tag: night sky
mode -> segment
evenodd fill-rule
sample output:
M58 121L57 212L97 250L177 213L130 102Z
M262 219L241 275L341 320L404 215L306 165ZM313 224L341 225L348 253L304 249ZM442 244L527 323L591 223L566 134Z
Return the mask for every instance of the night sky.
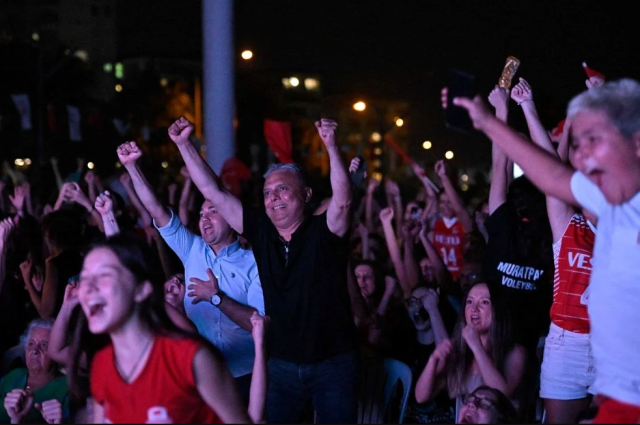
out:
M584 89L585 75L581 67L583 60L612 79L626 76L640 79L640 47L636 14L630 6L622 7L622 2L569 1L539 2L435 1L310 1L306 0L268 1L238 0L235 5L236 50L250 48L254 53L253 65L256 71L272 71L316 73L323 77L323 95L346 94L358 98L375 97L408 101L412 107L408 121L415 155L424 155L419 147L423 140L434 140L443 149L435 150L429 155L441 155L445 148L464 149L474 153L474 158L488 159L488 142L480 137L460 135L444 127L439 101L439 91L451 66L477 74L481 93L486 96L497 81L507 56L514 55L522 61L518 74L530 82L544 124L551 128L564 116L564 109L571 97ZM118 10L120 24L119 51L122 58L145 55L199 60L201 48L200 0L137 0L132 10L130 1L122 1ZM511 111L514 127L522 126L521 113L513 103Z

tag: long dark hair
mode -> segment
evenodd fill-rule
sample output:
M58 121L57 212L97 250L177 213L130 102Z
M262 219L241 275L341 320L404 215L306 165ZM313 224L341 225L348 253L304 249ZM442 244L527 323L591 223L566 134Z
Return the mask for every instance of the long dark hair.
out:
M95 244L88 249L87 254L96 249L105 248L114 253L125 268L132 273L138 286L148 281L152 284L153 289L151 295L141 302L139 309L142 321L148 326L154 334L175 337L189 337L201 340L199 336L188 333L178 328L171 320L167 314L164 296L164 279L161 273L162 268L153 262L154 257L146 243L139 238L130 235L120 234ZM80 358L83 353L87 355L88 366L90 365L93 355L107 344L110 339L104 335L93 335L89 330L86 318L80 307L78 319L73 334L71 346L71 361L69 375L70 392L77 398L87 397L88 383L80 370Z
M466 303L470 290L480 284L487 286L491 297L492 321L489 331L489 335L491 343L491 355L498 370L504 372L505 359L515 343L510 318L504 305L498 290L491 285L481 282L475 282L464 295L461 310L454 331L452 341L453 347L452 358L447 376L447 383L451 398L459 397L467 392L465 384L471 366L475 358L462 335L462 331L467 324L465 312Z

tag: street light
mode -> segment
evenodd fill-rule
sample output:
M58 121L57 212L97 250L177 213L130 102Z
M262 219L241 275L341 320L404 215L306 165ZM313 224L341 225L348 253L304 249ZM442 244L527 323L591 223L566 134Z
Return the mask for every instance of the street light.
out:
M402 127L404 123L404 120L401 118L396 118L395 123L396 126L398 127Z
M422 145L423 149L427 150L431 148L432 146L432 142L430 141L424 141Z
M123 88L122 85L118 84L115 87L115 91L118 92L122 92Z
M87 168L91 170L94 169L95 166L93 162L88 162L87 164Z
M359 102L354 103L353 108L355 110L361 112L365 110L366 108L366 103L362 101L357 101Z
M247 61L253 58L253 52L250 50L244 50L241 54L242 59L246 60Z
M291 77L289 80L289 82L292 87L296 87L299 86L300 82L298 78L296 77Z
M447 151L445 154L445 158L449 160L453 159L454 155L455 154L451 151Z
M380 142L382 138L380 134L381 133L375 132L371 134L371 140L374 142ZM355 106L354 104L354 108L355 110Z

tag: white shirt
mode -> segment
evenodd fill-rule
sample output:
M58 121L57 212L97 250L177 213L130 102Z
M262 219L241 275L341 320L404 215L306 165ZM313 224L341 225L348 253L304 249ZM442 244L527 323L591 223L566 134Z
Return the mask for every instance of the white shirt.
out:
M262 286L258 274L257 265L252 251L241 249L238 240L222 249L217 256L201 237L190 232L180 221L172 211L171 219L167 225L158 229L165 241L179 257L185 267L185 282L187 286L193 283L189 280L193 277L203 280L209 280L206 271L209 267L218 281L220 290L228 297L240 303L254 308L261 314L265 314ZM234 377L240 377L252 372L255 352L252 335L230 319L208 301L202 301L196 304L192 304L193 297L187 295L190 291L185 292L184 305L187 316L192 320L201 335L217 347L223 355Z
M588 309L591 323L591 340L596 371L595 392L625 403L640 406L640 192L627 202L619 205L612 205L608 203L599 188L580 172L576 172L571 179L571 189L574 196L579 203L598 217L598 230L595 239Z

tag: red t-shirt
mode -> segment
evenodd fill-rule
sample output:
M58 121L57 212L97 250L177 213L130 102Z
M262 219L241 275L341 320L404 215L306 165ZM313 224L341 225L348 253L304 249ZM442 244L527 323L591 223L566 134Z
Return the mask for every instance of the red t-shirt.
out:
M193 339L175 339L159 336L153 341L150 355L140 375L128 385L116 370L113 344L108 346L97 353L92 361L90 378L93 397L104 409L105 422L110 423L220 423L219 418L200 396L197 390L193 369L193 359L201 344Z
M446 267L451 274L454 281L458 280L460 271L464 261L464 250L466 242L466 236L464 228L461 222L456 218L450 219L454 223L448 228L444 220L441 216L434 224L433 234L434 246L441 257Z
M574 214L561 239L559 249L554 243L554 255L556 259L556 264L554 278L554 298L550 313L552 322L563 329L578 333L589 333L590 329L587 307L581 300L583 294L588 287L592 268L591 260L595 238L595 234L583 216L579 214Z

